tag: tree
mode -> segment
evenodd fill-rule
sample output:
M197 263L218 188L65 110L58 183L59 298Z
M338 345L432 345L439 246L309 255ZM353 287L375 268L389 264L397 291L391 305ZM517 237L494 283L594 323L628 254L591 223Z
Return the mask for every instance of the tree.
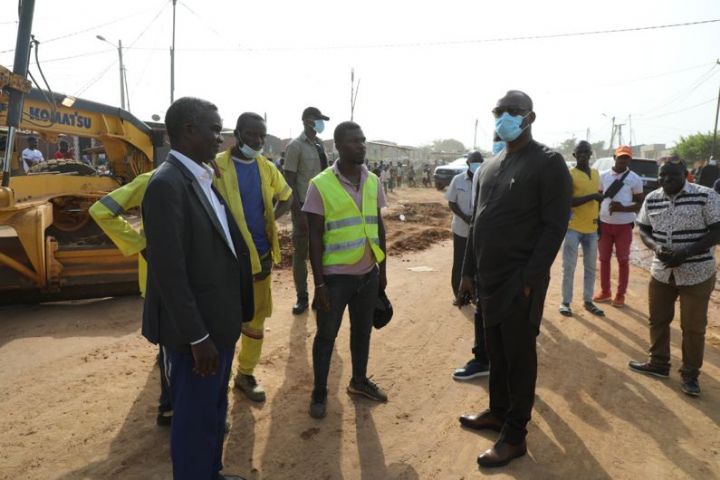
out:
M573 136L574 137L564 140L554 149L563 155L564 157L572 159L572 154L576 145L577 139Z
M562 154L566 160L573 160L572 154L579 140L575 137L573 137L560 142L555 148L555 150ZM597 142L591 143L592 148L595 158L599 158L611 155L605 150L604 146L605 142L601 140Z
M431 147L432 150L442 152L465 152L466 149L462 142L455 139L437 139L432 142Z
M713 134L709 132L707 133L698 133L684 137L681 136L674 149L675 154L679 155L689 165L695 162L700 161L709 160L713 138Z
M605 141L601 140L601 141L591 143L593 152L595 157L595 158L599 158L609 156L611 156L609 152L605 149L604 144L605 146Z

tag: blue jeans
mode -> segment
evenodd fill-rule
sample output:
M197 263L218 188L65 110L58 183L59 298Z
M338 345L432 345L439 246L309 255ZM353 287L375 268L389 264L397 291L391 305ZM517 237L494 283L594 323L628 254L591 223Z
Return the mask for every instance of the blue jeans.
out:
M594 285L596 274L597 252L598 236L596 232L590 233L581 233L574 230L568 229L565 238L563 248L563 270L562 293L562 303L569 304L572 302L573 293L574 275L577 262L578 252L578 246L582 244L583 256L584 278L583 300L586 302L591 302L593 297Z

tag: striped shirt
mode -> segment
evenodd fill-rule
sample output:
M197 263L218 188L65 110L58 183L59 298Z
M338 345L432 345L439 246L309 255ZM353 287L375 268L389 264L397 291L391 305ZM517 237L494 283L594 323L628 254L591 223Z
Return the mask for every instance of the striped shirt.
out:
M669 197L661 187L647 195L638 215L637 224L652 227L652 236L657 244L673 249L685 247L696 242L707 234L709 226L720 223L720 196L710 188L686 182L682 190L673 198ZM714 246L709 249L687 258L681 265L675 268L668 268L655 256L652 261L651 274L658 281L668 283L672 274L677 285L693 285L701 283L712 277L716 270L714 255Z

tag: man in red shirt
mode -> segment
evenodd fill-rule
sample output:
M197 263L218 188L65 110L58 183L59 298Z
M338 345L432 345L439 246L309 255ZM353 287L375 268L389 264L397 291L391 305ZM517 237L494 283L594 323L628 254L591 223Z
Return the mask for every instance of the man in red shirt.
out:
M67 142L65 141L60 141L59 146L60 150L58 150L55 154L55 159L73 159L73 155L69 150L69 146Z

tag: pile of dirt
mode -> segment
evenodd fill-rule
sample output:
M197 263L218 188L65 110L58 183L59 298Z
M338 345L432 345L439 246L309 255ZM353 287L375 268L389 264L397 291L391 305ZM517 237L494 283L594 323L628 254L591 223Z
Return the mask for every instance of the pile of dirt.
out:
M417 203L405 203L401 202L396 205L388 209L384 216L386 223L393 222L405 222L421 224L431 226L446 226L450 224L451 212L447 206L437 202Z
M383 217L385 223L388 254L395 255L424 250L436 243L453 237L449 228L451 213L447 206L437 202L400 202L385 211ZM290 229L280 229L279 234L281 253L281 263L274 268L281 270L291 268L293 249Z
M416 230L403 235L399 235L392 241L388 241L388 251L390 255L397 255L405 253L424 250L430 247L434 244L452 237L452 233L448 228L434 227Z

